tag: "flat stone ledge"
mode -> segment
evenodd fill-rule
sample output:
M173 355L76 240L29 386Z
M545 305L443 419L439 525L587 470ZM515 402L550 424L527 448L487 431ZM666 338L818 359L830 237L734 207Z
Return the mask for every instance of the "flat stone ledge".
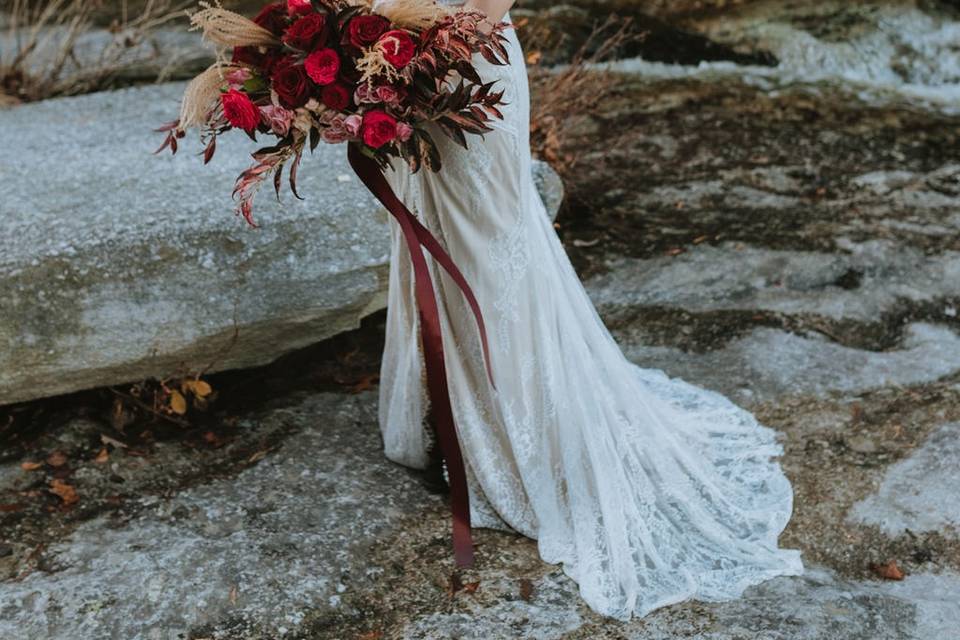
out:
M0 167L0 405L207 367L212 371L263 365L288 352L357 326L361 318L385 306L389 255L387 215L348 168L344 148L322 145L300 167L302 202L285 193L280 205L267 187L260 196L256 213L261 228L253 230L231 213L230 193L236 176L249 165L249 153L258 146L241 136L226 136L214 161L206 167L193 155L201 149L194 135L187 138L178 157L151 155L162 139L150 130L174 116L184 85L175 83L43 102L0 111L0 130L13 133ZM538 162L535 173L554 216L562 196L562 185L550 168Z

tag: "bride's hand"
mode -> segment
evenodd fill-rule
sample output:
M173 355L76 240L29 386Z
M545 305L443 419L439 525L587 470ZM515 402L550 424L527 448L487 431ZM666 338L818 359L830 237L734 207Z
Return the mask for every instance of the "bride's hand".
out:
M480 29L485 33L489 33L497 23L501 22L516 0L468 0L462 7L466 10L478 11L487 17L481 24Z

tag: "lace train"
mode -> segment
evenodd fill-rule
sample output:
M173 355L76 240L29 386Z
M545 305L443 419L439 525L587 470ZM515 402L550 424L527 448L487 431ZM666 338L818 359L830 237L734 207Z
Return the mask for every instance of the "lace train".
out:
M627 361L595 310L552 227L531 178L528 132L529 100L523 53L511 30L511 64L501 68L477 59L479 73L504 85L507 103L504 121L466 152L437 134L445 164L443 172L411 174L401 165L387 175L394 187L451 254L474 289L487 320L496 390L488 386L474 321L458 289L441 270L430 264L441 309L450 391L470 484L471 509L475 526L514 530L538 540L539 554L548 563L561 563L588 605L603 614L624 620L685 599L720 600L738 597L747 586L777 576L803 573L799 551L779 549L776 540L791 516L793 489L773 458L783 453L774 433L723 396ZM426 468L430 436L424 421L427 405L409 255L393 222L386 345L381 369L380 422L387 457L410 467Z

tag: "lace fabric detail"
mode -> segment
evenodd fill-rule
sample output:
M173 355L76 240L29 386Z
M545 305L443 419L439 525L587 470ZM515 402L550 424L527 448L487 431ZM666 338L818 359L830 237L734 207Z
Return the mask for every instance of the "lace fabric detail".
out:
M469 152L437 135L445 165L441 173L397 171L387 173L397 192L445 246L473 287L487 320L496 390L488 384L475 322L459 290L432 261L430 267L438 295L452 404L467 471L474 526L512 530L537 539L540 556L576 580L585 602L599 613L624 620L685 599L722 600L738 597L746 587L778 575L798 575L803 569L798 551L779 549L776 541L792 513L793 490L774 458L782 452L775 433L723 396L629 362L603 324L568 259L532 182L528 131L529 105L522 51L511 30L511 66L483 65L481 75L501 82L512 101L503 124L482 139L472 138ZM429 440L423 421L427 406L412 276L407 252L394 222L385 353L381 369L380 422L387 457L423 469Z

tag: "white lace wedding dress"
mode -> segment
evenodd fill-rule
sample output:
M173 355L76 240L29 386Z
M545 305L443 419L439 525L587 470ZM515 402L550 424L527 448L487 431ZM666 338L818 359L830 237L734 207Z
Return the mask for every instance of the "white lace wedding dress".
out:
M524 58L514 32L509 32L511 64L500 68L477 58L478 71L486 79L498 79L506 91L505 120L483 139L471 135L468 153L438 133L445 168L437 174L425 170L413 175L399 164L386 175L397 193L446 248L475 291L487 323L495 391L488 382L475 321L461 292L443 271L430 261L440 308L451 399L469 482L473 526L514 530L537 540L542 560L559 564L578 585L585 603L601 614L624 619L691 598L713 601L738 597L746 587L776 576L803 572L799 551L778 549L778 537L792 515L792 488L773 458L782 452L773 432L722 396L628 362L602 322L565 253L532 180L528 136L529 98ZM409 467L426 468L431 437L411 265L398 225L392 221L392 250L385 351L381 367L380 425L388 458Z

